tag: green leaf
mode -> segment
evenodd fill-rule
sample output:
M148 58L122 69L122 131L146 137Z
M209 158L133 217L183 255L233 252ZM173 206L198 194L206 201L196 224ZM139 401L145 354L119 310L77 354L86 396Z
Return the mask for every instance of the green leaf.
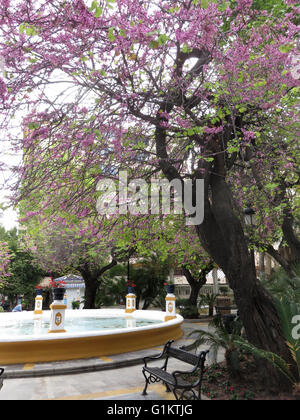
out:
M186 45L183 45L182 50L183 53L188 53L192 51L192 48Z
M92 2L91 8L88 10L91 11L95 10L98 6L98 2L95 0Z
M169 39L169 37L167 35L163 34L161 34L158 39L159 46L160 45L162 45L166 43Z
M25 26L26 28L25 24L21 24L19 27L19 30L20 34L24 34L25 30Z
M151 40L149 44L149 47L152 49L157 49L159 46L159 42L154 40Z
M33 130L39 128L40 124L39 126L39 123L31 122L28 124L28 128L31 130Z
M96 10L95 15L94 13L95 18L99 18L102 14L103 10L102 7L97 7Z
M289 53L293 48L293 44L285 44L287 45L282 45L279 47L279 51L283 53Z
M111 27L108 32L108 37L111 42L113 42L115 39L114 31L114 27Z
M278 184L274 183L269 183L264 187L269 190L273 190L278 187Z

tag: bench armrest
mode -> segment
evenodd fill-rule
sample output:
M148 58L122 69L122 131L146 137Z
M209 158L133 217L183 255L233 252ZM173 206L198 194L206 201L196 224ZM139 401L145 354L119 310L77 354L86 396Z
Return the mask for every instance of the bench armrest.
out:
M4 372L4 369L2 368L0 368L0 378Z
M199 365L194 366L191 370L184 370L186 371L177 370L173 372L172 373L173 378L174 376L175 386L177 386L177 377L181 376L182 375L191 375L196 372L200 369L201 371L201 373L198 378L196 382L197 383L201 381L203 376L205 360L206 360L206 356L209 352L209 350L205 351L202 351L200 355L201 364Z
M174 341L175 340L171 340L166 343L162 352L162 353L156 356L148 356L143 358L144 363L144 367L147 367L147 363L150 361L162 359L167 353L168 349L172 344ZM166 361L162 369L164 369L164 371L167 367L168 359L168 356L166 360Z
M194 373L198 370L198 367L194 367L193 369L189 370L182 371L178 370L177 370L173 372L172 371L172 375L174 379L175 384L175 388L177 385L177 378L181 376L182 375L190 375Z

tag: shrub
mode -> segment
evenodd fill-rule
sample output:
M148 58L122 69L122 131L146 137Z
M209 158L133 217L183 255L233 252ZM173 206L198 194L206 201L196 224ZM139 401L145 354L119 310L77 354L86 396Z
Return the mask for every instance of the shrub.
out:
M185 306L181 306L179 309L180 311L180 315L188 319L195 319L199 317L198 307L196 306L189 305Z
M75 300L76 301L72 301L72 309L76 310L74 309L80 309L80 302Z

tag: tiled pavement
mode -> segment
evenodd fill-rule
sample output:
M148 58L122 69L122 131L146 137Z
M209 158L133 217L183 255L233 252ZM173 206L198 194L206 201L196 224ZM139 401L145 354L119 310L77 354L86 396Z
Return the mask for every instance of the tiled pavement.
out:
M163 347L156 347L151 349L105 357L81 360L23 365L5 366L5 376L3 388L0 392L0 400L45 400L49 399L70 400L160 400L173 399L173 394L165 392L165 387L158 384L150 385L148 396L141 396L144 385L144 379L141 368L143 357L158 354ZM185 321L183 325L184 337L176 342L176 346L186 345L194 341L187 335L192 331L199 328L207 329L208 325L204 323ZM187 368L182 362L170 359L170 370Z

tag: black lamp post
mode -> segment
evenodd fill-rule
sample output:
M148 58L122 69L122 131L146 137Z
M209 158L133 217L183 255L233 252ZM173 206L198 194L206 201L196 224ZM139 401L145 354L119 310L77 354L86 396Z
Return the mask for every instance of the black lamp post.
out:
M245 208L244 211L243 210L245 223L248 226L254 227L255 223L254 219L255 211L251 206L251 204L247 204L246 210Z
M130 283L130 257L129 255L127 262L127 280L129 286Z
M251 229L255 227L255 211L252 207L250 203L248 203L246 208L245 208L243 212L244 216L245 225L250 227ZM251 255L254 268L255 266L255 256L254 249L251 249Z

